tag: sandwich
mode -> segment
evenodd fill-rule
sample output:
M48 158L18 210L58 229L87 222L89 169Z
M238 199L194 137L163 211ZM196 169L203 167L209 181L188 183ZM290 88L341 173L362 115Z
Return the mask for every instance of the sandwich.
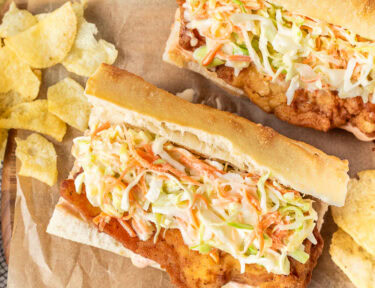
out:
M71 240L105 249L131 258L138 267L150 266L165 270L176 287L190 288L207 287L213 288L241 284L245 287L306 287L323 248L323 240L319 232L328 205L343 206L346 196L348 177L348 162L326 154L310 145L289 139L268 128L232 114L186 101L148 83L141 78L123 70L103 64L87 82L85 93L93 107L89 122L89 128L84 135L73 140L72 153L76 160L69 178L61 184L60 197L46 232Z
M266 112L273 113L279 118L293 124L325 131L335 128L343 128L353 133L360 139L366 141L375 139L375 99L373 95L375 82L374 58L375 48L375 35L372 20L375 15L375 7L368 1L332 0L302 1L294 0L178 0L179 6L163 58L169 63L195 71L210 79L233 94L247 97Z

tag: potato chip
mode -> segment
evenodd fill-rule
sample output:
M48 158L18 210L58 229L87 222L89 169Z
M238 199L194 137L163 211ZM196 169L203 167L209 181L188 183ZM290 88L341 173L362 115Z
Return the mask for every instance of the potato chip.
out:
M76 15L77 19L77 23L79 24L79 20L83 18L84 16L84 11L86 7L87 9L88 4L88 0L82 0L79 2L74 2L72 5L72 7Z
M48 110L55 115L65 122L77 129L83 131L87 129L88 125L89 116L91 107L84 93L83 87L71 78L65 78L65 79L52 86L48 88L47 96L48 100Z
M11 128L18 129L23 129L35 131L44 134L51 136L57 140L61 142L66 132L66 124L53 114L48 112L48 105L47 100L37 100L35 101L26 103L22 103L8 109L0 118L0 128L11 129Z
M82 0L79 2L73 2L72 4L72 8L75 13L77 17L77 21L78 21L78 17L83 17L83 13L85 8L87 7L88 1L86 0ZM38 21L40 21L47 17L50 13L42 13L34 15Z
M40 82L42 81L42 70L38 69L32 69L33 72L37 77Z
M2 22L0 26L0 38L4 38L12 36L24 31L38 23L37 20L29 11L25 10L18 9L13 1L10 5L9 9L4 16Z
M62 63L67 70L82 76L91 76L102 63L113 64L117 57L118 53L114 45L104 40L97 41L94 36L98 33L98 31L95 25L86 21L83 16L79 17L80 13L83 15L77 8L78 22L78 29L77 36L72 49Z
M6 93L0 93L0 115L1 115L7 111L8 109L21 103L28 102L27 99L23 98L18 92L12 91L10 91Z
M72 4L72 8L75 14L76 14L77 20L77 22L80 17L83 17L84 11L84 10L87 6L87 0L83 0L79 2L73 2ZM42 13L34 15L36 18L38 22L39 22L48 16L51 13Z
M37 24L26 30L14 36L7 38L5 42L18 56L32 67L35 68L47 68L62 61L66 56L72 47L77 31L77 19L70 2L67 3L44 18Z
M16 151L16 156L21 162L21 167L19 171L19 175L23 176L32 177L40 181L45 183L50 186L52 186L56 183L58 174L56 161L57 157L53 144L39 134L33 133L28 137L24 140L17 138L15 139L17 144Z
M0 129L0 161L3 161L4 159L4 158L6 147L8 136L8 130L6 129Z
M330 253L334 262L341 268L352 282L358 287L375 287L375 258L368 253L361 247L346 233L340 229L332 235L333 236L330 248Z
M354 240L371 254L375 256L375 239L374 235L375 227L375 170L369 170L358 173L359 179L351 179L348 186L348 193L344 207L332 207L332 212L334 219L338 226L351 236Z
M27 102L26 101L18 92L12 91L10 91L6 93L0 93L0 115L10 108L21 103ZM8 130L6 129L0 129L0 161L3 161L8 137Z
M22 62L12 50L5 46L5 47L0 48L0 93L5 93L11 90L18 92L25 98L29 100L33 100L38 96L40 84L40 80L38 77L26 63Z

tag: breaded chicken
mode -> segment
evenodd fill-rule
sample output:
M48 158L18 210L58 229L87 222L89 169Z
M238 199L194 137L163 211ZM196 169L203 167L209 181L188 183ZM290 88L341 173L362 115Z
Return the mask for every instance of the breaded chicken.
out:
M349 124L357 128L364 134L369 137L375 137L375 104L370 102L364 103L361 96L345 99L338 97L337 92L326 89L311 91L304 89L300 89L296 91L291 105L288 105L286 95L288 88L287 82L278 80L273 82L271 77L258 72L254 64L252 62L249 67L243 69L238 76L234 76L234 69L223 65L217 66L215 70L217 77L224 80L227 83L244 91L248 98L266 112L275 114L278 118L292 124L311 128L325 132L334 128L338 128ZM179 37L179 44L182 49L193 52L196 49L206 44L205 38L201 36L196 29L190 30L184 20L184 9L183 5L185 1L179 1L181 23ZM197 40L195 47L191 46L192 35Z
M73 206L82 218L96 226L101 232L106 233L124 245L124 247L139 255L159 263L162 268L166 270L170 277L172 282L176 287L185 288L219 288L231 281L264 288L279 287L285 288L290 287L306 287L310 280L312 272L323 249L323 241L321 236L316 227L314 233L318 245L312 245L310 241L306 240L304 244L306 253L311 256L305 265L289 257L289 260L291 265L290 274L286 276L269 273L261 266L257 265L246 265L246 272L241 274L239 261L227 253L216 251L217 258L215 261L211 256L200 254L199 252L190 250L185 244L180 233L176 228L161 232L155 244L152 236L148 241L142 241L137 237L128 233L115 218L111 218L103 227L99 227L92 220L101 213L100 209L92 206L87 199L84 186L80 194L76 193L75 188L74 181L70 179L63 182L60 190L61 196Z

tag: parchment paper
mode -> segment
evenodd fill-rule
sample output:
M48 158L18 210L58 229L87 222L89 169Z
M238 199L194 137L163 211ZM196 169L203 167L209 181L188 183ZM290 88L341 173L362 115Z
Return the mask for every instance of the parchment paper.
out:
M237 113L255 122L270 126L279 132L294 139L302 140L315 146L330 154L350 160L350 173L353 177L358 171L375 167L374 144L360 142L347 132L336 130L329 133L324 133L305 128L296 127L282 122L275 117L265 113L245 99L240 99L230 96L200 76L177 68L162 62L161 58L177 5L174 0L92 0L86 12L86 18L90 21L96 23L100 32L100 37L115 44L119 51L119 57L115 64L139 75L158 86L174 93L193 87L199 94L195 100L215 106L219 97L222 109ZM133 287L170 287L168 276L164 273L151 268L139 269L133 266L129 260L115 254L75 243L49 235L45 231L58 197L58 185L68 174L73 162L70 152L72 138L81 134L70 127L62 143L56 143L58 157L59 182L52 189L32 178L19 177L13 235L11 246L8 286L13 287ZM332 262L328 253L331 235L337 229L328 212L322 232L325 240L325 250L314 273L310 287L353 287L347 278ZM46 88L66 76L67 72L59 65L44 72L41 97L45 98ZM63 1L31 0L22 0L33 13L47 12L57 7ZM24 138L30 133L21 130L17 136ZM71 75L83 84L87 80Z

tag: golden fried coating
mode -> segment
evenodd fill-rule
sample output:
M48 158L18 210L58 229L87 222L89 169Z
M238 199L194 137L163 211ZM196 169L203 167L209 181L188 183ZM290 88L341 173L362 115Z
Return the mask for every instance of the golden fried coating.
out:
M302 89L297 90L295 94L291 105L287 105L287 99L285 94L288 87L283 81L278 81L272 82L271 77L258 72L255 66L251 64L248 68L243 69L238 76L235 76L233 68L222 65L217 67L215 71L218 78L222 79L229 84L242 90L249 99L263 110L269 113L272 113L282 120L295 125L307 127L327 132L326 131L349 124L357 128L363 133L369 137L375 137L375 104L368 102L365 104L360 96L353 98L342 99L337 96L337 92L328 90L310 91ZM193 51L197 48L205 44L205 39L199 34L197 30L189 30L184 19L184 10L183 3L186 1L179 0L181 24L179 36L179 44L182 49L189 51ZM196 47L191 47L191 34L198 40Z
M103 231L124 245L124 247L139 255L159 263L162 268L166 270L170 277L173 284L181 288L219 288L229 282L232 281L264 288L283 287L281 288L294 287L306 287L310 280L312 271L315 266L318 258L322 252L323 245L323 241L318 231L315 231L315 236L318 241L317 245L313 245L308 240L304 243L306 248L305 251L310 254L310 258L306 264L302 264L292 259L289 259L291 263L291 273L287 276L269 273L262 267L258 265L246 265L246 272L241 274L239 262L230 255L223 252L217 252L218 260L217 264L209 255L200 254L196 251L192 251L185 245L180 232L176 229L171 229L167 231L163 237L164 231L161 231L158 241L154 244L153 237L146 241L142 241L137 237L131 237L115 218L111 218L111 220L104 226ZM60 191L62 197L71 204L82 217L82 218L92 222L93 218L100 214L100 209L94 207L87 201L84 186L80 195L75 192L74 181L70 179L63 182Z

